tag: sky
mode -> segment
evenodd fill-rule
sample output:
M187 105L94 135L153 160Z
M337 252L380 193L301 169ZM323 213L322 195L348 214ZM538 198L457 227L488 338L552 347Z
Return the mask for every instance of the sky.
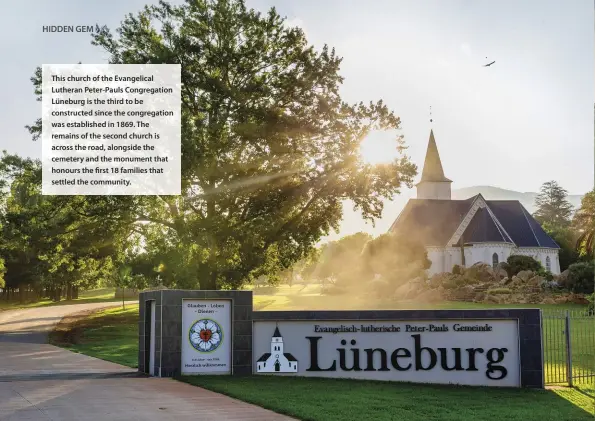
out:
M293 25L302 27L309 41L319 49L325 44L334 47L343 60L340 72L345 78L341 93L348 102L383 100L402 120L401 134L409 148L406 153L421 171L430 129L434 131L446 176L454 181L453 188L487 185L518 191L537 191L542 183L555 179L572 194L583 194L594 187L595 22L593 0L525 0L521 2L512 0L373 0L307 0L293 1L247 0L248 6L264 12L273 6ZM4 101L0 101L0 149L37 158L41 156L41 145L32 141L24 127L40 116L41 103L35 101L30 78L38 65L57 63L106 63L107 54L91 45L89 33L42 33L42 25L107 25L115 30L127 13L139 11L148 0L30 0L26 2L0 2L0 56L5 58L0 68L0 88ZM347 207L341 233L368 229ZM393 209L379 224L383 231L396 216ZM403 191L402 197L412 197L413 191ZM495 65L488 67L482 65L495 60ZM429 122L431 106L433 123Z

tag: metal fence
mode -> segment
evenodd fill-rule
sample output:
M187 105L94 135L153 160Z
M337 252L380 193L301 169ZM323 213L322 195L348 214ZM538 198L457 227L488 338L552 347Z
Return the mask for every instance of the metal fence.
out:
M569 310L563 311L543 310L543 338L545 373L545 383L551 385L566 385L571 386L581 383L595 383L595 316L583 310Z

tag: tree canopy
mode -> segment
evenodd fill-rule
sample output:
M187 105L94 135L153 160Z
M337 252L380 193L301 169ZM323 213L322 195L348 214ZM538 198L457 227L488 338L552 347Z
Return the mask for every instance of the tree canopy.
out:
M581 206L574 216L573 223L575 230L579 233L579 237L576 243L577 250L583 255L591 257L595 257L595 190L592 190L584 196L581 202Z
M552 229L566 228L570 226L573 209L573 205L567 200L568 192L555 181L548 181L542 185L540 191L535 200L536 209L534 216L544 227Z
M350 200L366 220L374 221L382 214L383 200L398 194L403 186L410 187L417 170L406 155L402 136L396 136L394 146L401 154L389 164L371 165L363 162L358 145L371 131L400 129L400 120L381 100L349 104L341 98L340 57L328 45L318 49L309 44L301 28L292 27L273 9L264 15L246 7L242 0L193 0L177 6L162 2L125 17L115 32L106 27L93 36L92 44L106 51L112 64L180 64L182 81L181 113L182 191L181 196L41 196L40 162L5 154L0 167L4 189L1 252L6 261L6 278L11 288L29 287L39 290L63 290L97 283L99 278L108 278L119 285L126 283L143 284L141 278L170 287L211 289L238 288L263 274L273 278L297 262L311 261L317 243L341 222L343 201ZM41 101L41 68L37 68L32 78L34 92ZM35 141L43 130L40 118L27 128Z
M338 90L343 80L339 72L341 60L326 44L320 51L309 45L301 28L289 28L273 8L265 16L246 7L241 0L204 0L187 2L180 7L161 2L125 19L115 35L106 28L94 37L94 43L110 53L110 63L179 63L182 67L182 179L184 194L180 197L156 197L138 205L136 213L148 223L158 225L168 240L153 241L150 246L162 252L181 254L177 260L192 279L199 279L201 288L236 287L260 274L285 268L307 255L321 237L337 226L342 216L342 201L349 198L368 220L381 216L383 200L399 192L403 185L410 186L417 168L403 155L390 164L373 166L364 163L359 153L359 143L373 130L399 129L401 120L381 101L349 104L342 100ZM395 139L395 148L404 149L401 137Z

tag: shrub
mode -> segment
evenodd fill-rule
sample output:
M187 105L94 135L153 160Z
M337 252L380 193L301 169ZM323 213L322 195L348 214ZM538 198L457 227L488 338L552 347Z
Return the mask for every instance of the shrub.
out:
M455 264L452 269L452 274L457 275L461 275L463 272L463 270L461 266L457 264Z
M497 295L500 294L511 294L512 292L512 290L508 288L497 288L486 291L489 294Z
M565 284L566 288L575 293L591 294L594 292L595 284L595 263L592 261L588 262L581 262L570 265L568 269L568 275Z
M510 255L507 260L508 267L507 272L509 277L516 275L521 271L530 271L538 273L543 270L541 263L530 256L518 255Z
M595 313L595 293L590 294L592 295L587 296L587 298L589 301L588 310L587 310L589 315L594 315Z

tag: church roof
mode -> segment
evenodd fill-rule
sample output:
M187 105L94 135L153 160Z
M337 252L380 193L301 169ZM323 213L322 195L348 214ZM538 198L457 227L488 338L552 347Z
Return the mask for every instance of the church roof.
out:
M278 326L277 326L274 332L273 337L282 337L278 328Z
M290 353L284 353L285 358L289 361L296 362L297 362L297 359Z
M507 235L505 231L498 226L498 222L490 213L486 208L479 208L462 235L462 241L465 243L476 243L497 242L514 243L512 239Z
M256 361L259 362L265 362L270 358L271 354L272 353L265 353Z
M432 130L431 130L421 178L421 182L453 182L445 177L434 135Z
M539 224L522 205L519 201L485 201L487 208L479 208L463 233L463 239L464 243L473 243L492 242L513 243L518 247L536 247L559 248L555 241L543 230ZM447 246L449 241L471 208L475 200L482 195L478 195L465 200L451 200L411 199L391 227L389 231L407 235L417 238L426 246Z
M488 205L496 217L502 224L511 237L515 244L520 247L536 247L559 248L559 246L543 229L540 225L519 201L511 201L499 200L497 201L487 201Z
M417 199L410 199L390 230L393 232L405 232L417 239L427 246L444 246L448 241L470 209L473 202L473 198L465 200L439 200Z

